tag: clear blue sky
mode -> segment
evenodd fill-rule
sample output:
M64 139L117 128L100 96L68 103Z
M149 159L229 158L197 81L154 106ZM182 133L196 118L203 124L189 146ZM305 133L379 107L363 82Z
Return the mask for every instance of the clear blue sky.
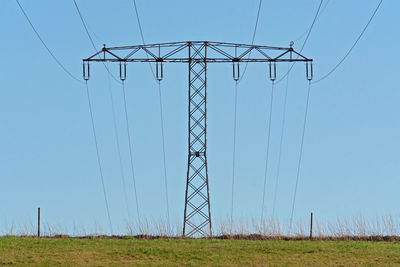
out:
M97 165L84 86L69 78L52 59L34 34L14 0L5 0L0 5L0 60L0 189L0 230L11 224L22 226L35 220L36 207L41 206L45 223L71 229L74 224L92 229L97 224L107 232L107 220ZM294 219L303 219L312 211L322 220L333 220L338 216L362 215L368 217L385 214L399 215L400 141L400 87L397 79L400 56L397 50L400 41L398 12L400 5L398 1L386 0L354 51L340 68L328 78L312 87L302 166ZM205 40L250 43L259 1L137 1L137 3L145 37L147 43L193 40ZM259 219L264 171L269 93L271 87L263 64L250 65L239 89L237 143L237 170L234 219ZM157 87L146 64L128 65L127 93L134 145L134 161L141 214L148 219L165 218L161 141ZM208 89L208 156L212 215L216 222L229 217L232 157L234 84L231 75L231 65L209 66ZM171 217L172 223L182 223L183 215L187 152L187 65L165 65L165 77L162 83ZM320 77L332 68L350 47L368 20L378 1L356 1L331 0L318 19L302 54L315 60L315 78ZM20 1L47 44L64 65L76 76L81 77L81 59L94 53L72 1ZM90 86L93 97L93 106L112 220L116 231L124 232L128 214L125 205L115 142L107 76L102 65L92 67ZM276 210L276 216L284 222L289 218L295 180L307 86L303 64L297 64L290 74L286 126L282 156L282 165ZM274 1L263 0L255 44L285 46L303 34L309 27L319 4L318 0ZM78 2L99 48L104 42L108 46L141 44L132 0L106 1L79 1ZM270 168L267 184L267 215L271 215L283 107L284 85L284 81L276 87L271 133ZM121 86L112 82L125 177L129 182L129 157L123 113ZM130 213L134 215L134 198L128 185ZM284 74L288 66L283 64L278 66L278 78ZM303 38L295 42L295 49L300 50ZM117 66L110 67L117 74Z

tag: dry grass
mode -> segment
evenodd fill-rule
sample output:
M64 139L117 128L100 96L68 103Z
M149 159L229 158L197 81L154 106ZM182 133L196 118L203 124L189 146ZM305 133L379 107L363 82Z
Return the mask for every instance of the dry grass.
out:
M318 220L314 220L313 235L314 238L320 240L358 240L356 239L365 240L369 239L382 240L395 239L396 236L400 236L400 220L389 215L367 220L361 216L355 216L351 218L338 218L334 221L327 222ZM213 235L221 238L244 237L240 239L247 239L258 236L260 240L302 240L308 238L309 234L309 222L297 221L290 230L289 224L275 219L266 219L261 222L258 220L237 220L231 226L229 220L219 220L214 223ZM163 219L148 220L144 219L139 222L129 223L125 222L125 230L118 232L118 236L132 236L153 238L158 237L178 238L182 236L182 225L178 224L173 226L168 224ZM60 236L70 237L79 236L81 237L106 235L106 231L96 224L87 231L88 227L81 227L81 231L77 231L78 228L75 224L72 230L60 225L53 226L46 222L42 224L41 231L43 236ZM36 225L32 223L17 226L13 224L3 227L4 231L0 231L0 235L28 236L32 236L36 234Z

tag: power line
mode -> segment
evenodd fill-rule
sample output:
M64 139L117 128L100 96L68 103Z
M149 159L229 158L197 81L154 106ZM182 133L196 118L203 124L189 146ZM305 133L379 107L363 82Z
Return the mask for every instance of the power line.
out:
M27 14L18 0L16 0L17 3L20 9L36 35L41 42L42 44L53 59L64 71L66 73L73 79L78 82L83 84L84 82L79 79L70 72L60 61L54 54L46 44L38 32L29 18Z
M96 53L97 51L97 49L91 36L89 32L85 21L75 0L72 0L79 16L86 33L92 45L94 50L95 50Z
M252 44L254 44L254 42L256 34L258 24L260 12L262 3L262 0L260 0L259 3L257 14L256 22L252 38Z
M164 179L166 195L167 215L168 222L170 225L169 204L167 174L166 160L165 141L163 114L162 98L161 89L161 80L157 79L157 78L152 67L150 61L148 64L154 79L158 82L159 96L160 116L161 120L162 138L162 149L163 157L164 175ZM138 10L136 2L136 0L133 0L134 7L138 25L143 45L145 45L146 44L140 19ZM146 56L148 60L149 58L148 53L146 53Z
M372 15L365 26L364 27L362 31L356 40L348 51L340 61L326 74L316 81L311 83L315 84L323 80L332 74L345 60L352 51L357 44L358 42L361 38L371 22L379 9L383 1L384 0L380 0Z
M128 215L128 218L131 218L130 210L129 205L126 189L125 177L123 167L121 152L119 137L119 134L117 124L115 108L114 103L114 99L112 90L111 85L110 75L108 75L108 87L110 98L111 106L113 121L113 125L116 144L119 164L122 183L125 203Z
M141 38L144 45L145 43L145 41L143 32L139 16L137 7L136 2L137 1L133 0L133 2L135 10L137 20L140 32Z
M237 89L238 83L240 83L244 76L246 72L248 66L248 62L246 62L244 70L242 75L239 79L239 80L235 82L235 93L234 114L234 134L233 153L233 157L232 162L233 160L232 169L232 182L231 203L231 219L230 223L232 229L233 223L233 214L234 194L234 190L235 168L235 163L236 157L235 159L236 149L236 135L237 113ZM258 25L260 13L261 10L262 0L259 0L258 10L257 12L256 21L252 37L252 41L251 43L253 46L254 42ZM249 59L251 55L251 50L248 57Z
M300 174L303 151L303 148L305 132L307 120L309 104L311 82L309 79L309 84L307 94L306 106L304 118L302 133L299 157L297 168L296 180L293 198L289 228L289 234L290 234L292 226L294 210L295 208L295 204L297 193L298 183Z
M86 33L92 45L95 52L97 52L98 51L90 34L87 27L86 23L80 10L75 0L73 0L74 4L79 16ZM112 74L107 66L103 61L103 66L104 66L108 73L108 75L111 75L114 80L115 81L120 84L122 83ZM97 56L100 58L100 55Z
M272 81L271 91L270 100L270 106L268 124L267 141L266 154L265 169L264 176L263 195L262 199L261 214L261 218L260 222L262 226L262 223L264 210L265 198L266 190L266 186L268 170L269 153L270 141L271 126L272 118L273 105L274 89L274 81Z
M252 44L253 46L255 38L258 25L259 18L262 2L262 0L259 0L259 2L257 14L256 21L253 33L251 45ZM240 82L243 78L246 72L248 66L248 62L246 62L244 70L242 75L238 82L240 83ZM251 55L251 50L248 57L249 59Z
M235 94L234 99L235 97L234 110L234 133L233 148L232 169L232 176L231 197L231 212L230 225L232 231L233 225L233 217L234 195L234 187L235 177L236 145L236 137L237 115L237 89L238 85L244 76L246 72L248 66L248 62L246 62L244 70L242 75L239 79L235 81ZM259 19L262 2L262 0L259 0L259 2L256 20L252 37L252 41L251 43L253 46L255 38L257 30ZM251 51L248 56L249 59L251 55Z
M136 0L133 0L134 7L136 16L139 29L143 45L147 44L145 42L143 31L142 28L138 11L136 3ZM149 63L149 67L152 73L154 79L157 81L157 79L153 69L150 62ZM149 58L147 52L146 55L147 59Z
M275 182L274 196L273 203L272 217L276 216L275 215L275 212L277 195L279 179L280 175L281 161L282 150L284 133L285 128L286 116L287 98L289 82L289 75L287 75L286 80L286 84L284 94L284 100L283 111L281 127L280 139L278 156L277 171ZM289 69L289 64L288 67Z
M164 124L163 114L162 97L161 88L161 84L160 80L158 84L159 96L160 118L161 125L162 143L163 157L164 177L164 181L166 196L166 201L167 215L168 225L170 225L169 203L168 190L167 173L166 160L165 143Z
M114 100L110 82L110 77L112 77L116 82L121 83L121 82L116 79L115 76L113 76L108 67L103 61L103 66L104 66L108 73L107 78L108 76L108 89L109 93L112 112L113 124L115 138L120 170L121 175L123 190L125 203L128 215L129 218L130 216L130 212L126 190L125 182L125 178L124 174L121 154L119 137L116 120L116 116L114 104ZM89 32L84 18L75 0L73 0L74 5L79 16L83 26L95 52L97 52L97 49L91 36Z
M129 122L127 108L126 96L125 89L125 85L124 81L122 81L122 85L123 97L124 107L126 124L127 132L129 147L130 162L132 177L133 184L135 197L136 205L137 216L140 223L139 208L138 199L137 195L136 184L135 174L134 170L133 159L132 144L130 132Z
M316 20L318 20L322 14L324 12L330 1L331 0L327 0L325 4L322 8L317 17ZM308 29L304 31L300 36L293 40L294 44L295 43L299 40L303 38L309 31L309 29Z
M94 121L93 113L92 108L90 95L89 91L89 87L87 81L86 82L86 87L87 97L90 114L92 130L95 144L97 160L100 175L105 202L108 219L109 223L110 231L111 235L113 232L110 214L108 201L106 192L105 187L104 178L100 156L97 138Z
M303 53L302 52L308 40L312 30L314 26L319 13L323 2L323 0L321 0L316 13L314 17L313 21L310 27L307 35L303 43L299 53ZM280 83L290 72L294 66L296 62L294 62L284 76L276 82L276 84ZM297 58L299 57L298 55Z
M84 22L87 27L89 32L90 32L92 37L94 37L93 39L99 44L104 44L104 41L101 41L105 39L104 38L98 35L93 29L85 17L83 17ZM108 64L107 66L109 66Z
M234 196L234 189L235 173L236 153L236 136L237 116L237 95L238 81L235 81L234 101L234 115L233 140L233 149L232 168L232 179L231 198L231 213L230 224L231 230L232 232L233 224L233 216Z

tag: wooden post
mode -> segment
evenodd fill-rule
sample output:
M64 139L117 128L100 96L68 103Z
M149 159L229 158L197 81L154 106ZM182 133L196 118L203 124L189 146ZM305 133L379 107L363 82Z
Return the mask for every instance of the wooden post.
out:
M37 236L40 237L40 206L38 209L38 225Z
M310 227L310 237L309 235L310 240L312 240L313 230L313 212L311 212L311 216Z

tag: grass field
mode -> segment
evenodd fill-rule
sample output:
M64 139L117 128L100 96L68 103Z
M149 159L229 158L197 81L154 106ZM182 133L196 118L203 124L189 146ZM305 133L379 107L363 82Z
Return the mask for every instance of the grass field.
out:
M123 238L119 239L97 238L47 238L19 237L12 236L8 237L0 237L0 265L36 266L34 265L47 266L61 265L68 266L183 266L201 266L291 266L295 265L308 266L324 266L328 265L347 266L400 266L400 242L342 241L311 241L307 240L299 241L271 240L231 240L209 239L170 239L166 238L149 240L150 239Z

